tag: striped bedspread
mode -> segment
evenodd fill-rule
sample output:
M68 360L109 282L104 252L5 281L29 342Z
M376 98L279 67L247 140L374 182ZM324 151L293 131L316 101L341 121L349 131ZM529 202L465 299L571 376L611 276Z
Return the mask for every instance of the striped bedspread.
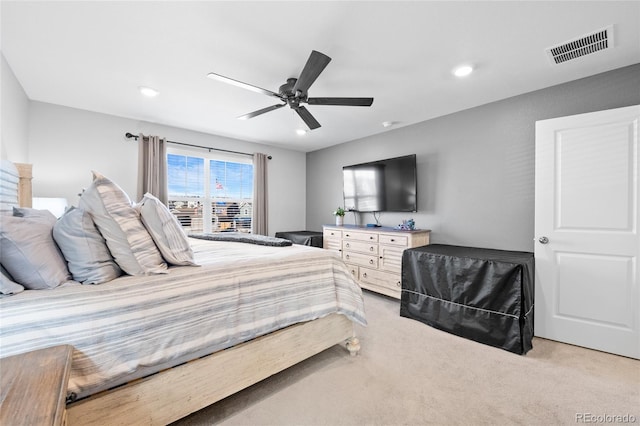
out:
M101 285L72 285L50 290L28 290L16 295L0 299L0 357L60 344L69 344L75 347L69 388L70 394L80 398L198 357L251 339L293 324L322 317L335 312L345 315L355 322L366 325L361 291L340 258L329 251L304 246L274 247L190 239L199 267L186 266L170 268L167 275L139 276L125 276Z

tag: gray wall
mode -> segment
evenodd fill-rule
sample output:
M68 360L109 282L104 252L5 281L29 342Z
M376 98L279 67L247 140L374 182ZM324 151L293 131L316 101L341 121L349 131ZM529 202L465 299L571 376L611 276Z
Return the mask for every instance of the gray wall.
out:
M141 121L124 118L56 105L31 101L29 108L28 162L33 163L33 193L35 197L65 197L73 205L77 205L77 194L91 183L91 170L96 170L118 183L132 199L136 199L137 163L137 143L124 137L125 132L161 135L170 140L249 153L260 152L272 155L273 159L269 163L268 198L269 210L269 231L271 235L280 230L305 229L305 153L283 149Z
M28 123L29 101L22 87L2 54L0 52L0 66L1 96L0 105L1 109L0 118L1 122L0 131L0 159L10 159L15 162L27 162L28 156L27 144L28 136Z
M640 104L640 64L631 66L503 100L373 136L307 154L307 230L321 230L323 224L333 223L331 212L342 203L342 167L350 164L416 153L418 166L418 213L381 213L380 222L385 226L396 226L404 219L413 218L419 228L432 230L432 242L510 250L533 251L534 213L534 177L535 121L550 118ZM373 215L348 213L344 223L374 223Z

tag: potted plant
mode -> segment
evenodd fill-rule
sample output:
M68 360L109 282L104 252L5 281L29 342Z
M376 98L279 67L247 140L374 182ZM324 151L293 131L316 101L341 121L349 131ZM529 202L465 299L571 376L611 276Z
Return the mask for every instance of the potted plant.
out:
M344 222L345 211L342 207L338 207L333 213L336 218L336 226L342 226Z

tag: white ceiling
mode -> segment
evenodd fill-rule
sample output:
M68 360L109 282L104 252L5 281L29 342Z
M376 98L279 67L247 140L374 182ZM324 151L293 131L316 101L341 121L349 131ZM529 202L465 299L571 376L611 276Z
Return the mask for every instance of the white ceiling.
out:
M390 130L493 101L640 62L640 1L530 1L437 1L283 1L205 1L195 2L173 1L104 2L84 1L1 1L1 50L30 99L303 151L310 151ZM373 107L306 106L323 126L299 137L294 130L306 127L292 109L282 108L243 122L235 117L275 104L273 98L206 78L210 71L276 92L288 77L297 77L312 50L319 50L333 59L309 90L309 97L375 97ZM616 47L559 65L550 64L544 49L613 24ZM463 63L471 63L477 71L463 80L452 77L451 68ZM150 86L161 92L153 100L139 95L138 86ZM395 126L383 128L383 121L396 122Z

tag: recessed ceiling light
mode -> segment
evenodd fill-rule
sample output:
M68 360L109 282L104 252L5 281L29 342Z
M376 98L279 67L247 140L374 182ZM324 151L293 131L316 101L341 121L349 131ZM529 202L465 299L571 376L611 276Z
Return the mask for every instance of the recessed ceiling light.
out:
M298 129L297 128L296 133L301 136L303 135L306 135L307 134L307 130L303 129Z
M154 97L158 95L159 93L158 91L152 88L143 86L139 86L138 88L141 94L148 97Z
M386 128L387 127L393 126L396 123L392 121L386 121L382 123L382 126Z
M467 76L473 72L473 67L468 65L464 65L458 67L453 70L453 74L458 77L463 77Z

